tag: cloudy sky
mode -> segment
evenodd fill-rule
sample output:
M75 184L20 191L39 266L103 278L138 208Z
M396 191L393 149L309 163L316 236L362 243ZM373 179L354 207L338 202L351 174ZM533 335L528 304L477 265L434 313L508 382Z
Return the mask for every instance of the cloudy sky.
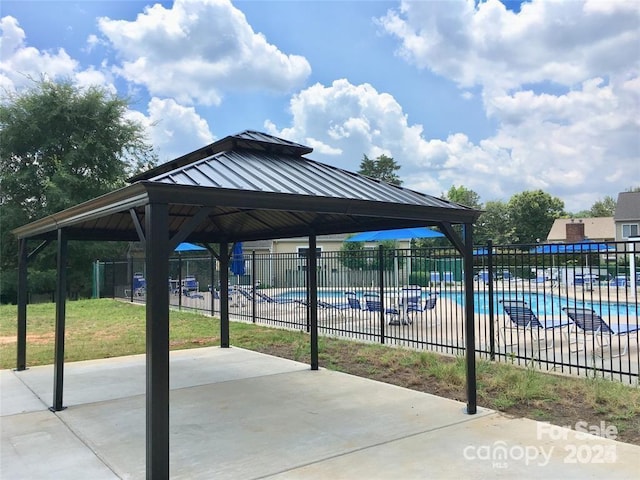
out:
M509 199L514 193L540 189L562 199L570 212L590 208L593 202L640 184L640 2L635 0L487 1L268 1L180 0L156 3L134 0L51 1L3 0L0 12L1 51L0 88L9 91L24 89L35 78L70 78L81 85L99 84L131 99L131 115L145 124L162 162L248 128L271 133L315 148L309 158L356 171L365 153L370 159L384 153L396 159L404 186L438 196L456 184L478 192L482 202Z

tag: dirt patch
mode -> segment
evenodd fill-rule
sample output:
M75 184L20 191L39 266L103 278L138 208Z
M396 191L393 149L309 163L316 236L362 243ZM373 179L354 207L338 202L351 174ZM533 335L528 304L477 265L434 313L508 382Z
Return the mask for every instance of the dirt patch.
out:
M40 334L36 335L30 334L27 335L27 343L32 344L43 345L50 344L54 341L55 337L54 333L46 334ZM0 344L5 345L10 344L17 343L17 336L0 336Z

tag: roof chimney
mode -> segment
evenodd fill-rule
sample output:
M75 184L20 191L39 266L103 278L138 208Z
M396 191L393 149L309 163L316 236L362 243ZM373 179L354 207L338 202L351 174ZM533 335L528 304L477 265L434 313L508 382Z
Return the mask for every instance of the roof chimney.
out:
M580 221L578 223L574 223L572 218L572 222L566 224L566 243L577 243L583 241L585 237L585 224Z

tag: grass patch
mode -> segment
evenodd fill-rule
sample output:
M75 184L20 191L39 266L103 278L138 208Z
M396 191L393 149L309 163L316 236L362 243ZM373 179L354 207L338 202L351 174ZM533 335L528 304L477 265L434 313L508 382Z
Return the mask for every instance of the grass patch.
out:
M559 425L575 425L579 420L595 426L604 421L618 429L620 440L640 445L640 389L600 378L578 378L546 374L531 368L521 368L505 363L493 363L479 358L477 365L478 405L517 416L550 422ZM466 396L465 364L463 359L433 353L325 337L319 337L319 360L322 367L368 378L465 402ZM107 299L67 302L65 355L67 362L145 353L145 309L141 306ZM231 345L306 363L310 362L309 336L303 332L232 322L230 326ZM220 323L218 319L194 313L170 311L170 349L183 349L219 345ZM53 304L28 305L27 344L27 365L32 366L53 363L55 310ZM0 368L15 368L16 356L16 306L0 306Z

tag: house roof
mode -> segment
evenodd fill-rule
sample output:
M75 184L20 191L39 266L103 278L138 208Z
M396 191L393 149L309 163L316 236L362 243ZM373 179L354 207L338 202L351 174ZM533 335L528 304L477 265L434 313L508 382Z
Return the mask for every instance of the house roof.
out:
M640 192L621 192L618 196L614 218L616 222L625 221L640 221Z
M564 218L555 220L551 228L547 237L547 242L563 242L567 239L566 232L566 228L567 224L572 223L579 222L584 224L584 233L586 238L594 240L615 240L615 223L613 217L594 217L590 218L582 218L578 219Z
M247 131L231 136L134 177L131 185L15 229L14 234L19 238L54 238L58 229L64 228L69 239L138 240L144 224L145 206L151 204L168 204L170 236L176 240L207 243L242 241L307 236L312 231L317 235L417 226L440 226L444 223L457 224L474 222L481 212L461 205L311 160L302 155L312 152L312 148L258 132ZM174 236L180 232L186 232L179 238Z

